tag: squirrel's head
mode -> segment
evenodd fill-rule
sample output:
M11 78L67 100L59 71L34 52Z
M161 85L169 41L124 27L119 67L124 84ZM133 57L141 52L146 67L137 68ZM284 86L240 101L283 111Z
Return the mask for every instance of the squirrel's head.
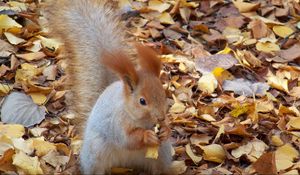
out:
M139 63L139 68L136 70L134 65L126 55L121 52L111 54L103 56L103 63L117 74L123 82L124 86L125 109L130 115L134 121L144 124L146 123L148 128L159 122L165 119L167 107L166 98L165 92L160 81L159 76L161 67L161 63L155 52L151 49L147 47L137 44L136 47L138 53Z

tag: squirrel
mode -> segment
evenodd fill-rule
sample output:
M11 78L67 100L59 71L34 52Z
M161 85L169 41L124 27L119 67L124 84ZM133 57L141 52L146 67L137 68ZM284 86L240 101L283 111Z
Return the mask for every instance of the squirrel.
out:
M80 165L83 174L110 174L113 167L123 167L130 168L151 174L175 174L171 172L172 148L169 138L172 130L167 126L165 119L167 108L166 95L159 78L161 63L155 52L147 47L136 43L134 48L127 44L123 26L116 9L109 0L50 0L45 6L44 15L48 22L47 24L51 34L61 40L64 44L66 53L69 58L69 66L67 72L70 76L68 83L72 93L67 98L68 107L82 118L82 120L87 120L83 136L83 143L80 153ZM146 149L153 146L158 146L158 159L151 159L145 158ZM138 66L133 63L129 52L134 52ZM155 124L159 124L160 128L158 134L152 129Z

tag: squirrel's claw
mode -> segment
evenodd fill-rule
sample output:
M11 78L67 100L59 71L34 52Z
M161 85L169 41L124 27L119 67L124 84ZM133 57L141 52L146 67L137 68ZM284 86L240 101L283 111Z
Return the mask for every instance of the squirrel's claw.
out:
M171 129L166 125L162 125L164 126L161 126L159 134L159 139L162 141L164 141L168 139L171 135Z
M160 144L160 141L157 135L154 131L150 130L146 130L144 133L144 144L147 146L156 146Z

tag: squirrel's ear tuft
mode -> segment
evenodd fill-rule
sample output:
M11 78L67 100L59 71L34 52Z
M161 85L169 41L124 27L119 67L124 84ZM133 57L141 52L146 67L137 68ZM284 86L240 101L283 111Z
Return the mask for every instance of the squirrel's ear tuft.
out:
M141 44L137 44L135 45L137 50L140 62L141 67L146 71L151 73L158 77L160 73L161 66L161 62L159 58L157 56L156 52L150 48L142 45Z
M116 73L117 73L120 78L124 83L130 92L132 92L135 88L138 82L138 78L137 73L135 69L134 65L130 60L125 54L121 52L113 53L106 53L108 52L104 53L101 60L103 64Z

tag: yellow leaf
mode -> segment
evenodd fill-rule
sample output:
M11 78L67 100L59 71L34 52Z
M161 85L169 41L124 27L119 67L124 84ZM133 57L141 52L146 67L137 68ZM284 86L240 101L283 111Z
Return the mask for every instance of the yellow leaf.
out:
M13 165L14 165L21 169L26 173L31 174L43 174L43 172L40 166L40 161L39 163L38 157L31 157L22 152L19 152L13 156Z
M216 67L212 72L215 77L220 77L224 71L225 69L221 67Z
M36 155L40 157L46 155L48 152L56 150L56 146L52 143L45 141L44 140L41 136L40 138L35 138L29 139L32 141L33 145L33 147L36 151Z
M288 80L286 79L284 79L278 76L273 75L269 75L267 78L268 82L268 84L272 87L277 89L280 90L284 91L288 93L289 92L288 85Z
M219 129L213 142L214 143L219 139L221 135L225 133L225 128L223 124L222 124Z
M249 110L249 105L247 104L243 104L238 106L230 112L230 115L234 117L237 117L243 114L248 112Z
M59 40L54 39L46 38L42 36L38 36L36 37L40 39L43 46L43 47L56 50L63 44L58 41Z
M147 148L145 157L148 158L152 159L156 159L158 158L159 146L152 146L154 147L149 147ZM159 132L160 125L158 124L157 123L153 129L156 134L160 133Z
M14 45L17 45L23 42L25 42L25 40L21 38L17 37L14 35L8 32L4 32L4 34L9 42Z
M0 135L4 135L10 138L19 138L23 136L25 134L25 130L23 126L18 124L0 124Z
M185 165L185 161L183 160L181 161L173 161L171 165L171 170L172 172L176 172L178 174L184 174L185 170L186 172L187 166Z
M192 2L188 2L185 0L179 0L181 1L180 5L184 7L190 7L195 8L199 6L199 3L198 2L194 2L190 1Z
M2 96L6 95L13 89L13 85L9 84L0 83L0 96Z
M238 9L240 13L243 13L253 11L260 7L260 3L252 3L244 2L241 0L235 0L237 1L233 1L233 3L237 9Z
M10 16L4 15L0 15L0 30L1 32L4 28L5 30L7 29L15 27L19 28L23 27L14 20L9 17Z
M158 157L158 151L159 147L157 146L152 146L154 147L149 147L147 148L145 157L148 158L153 159L157 159Z
M269 112L273 110L274 110L274 106L272 101L265 101L259 100L256 104L256 111L259 112Z
M284 38L290 35L294 32L293 29L289 28L291 27L283 26L274 26L273 29L274 33L279 36L283 38Z
M37 92L31 92L33 93L29 93L29 94L31 97L34 103L39 104L37 105L42 105L46 102L47 98L48 97L44 94Z
M152 10L155 10L161 13L168 9L171 5L169 3L165 3L161 1L157 0L150 0L149 3L148 8Z
M17 54L16 56L23 59L27 61L39 60L45 57L46 55L45 56L44 52L33 52L33 53Z
M26 80L31 80L32 78L42 72L39 70L41 69L37 68L37 66L26 63L25 63L21 65L21 69L17 69L15 77L15 81L20 83L21 82L28 81Z
M192 150L190 144L188 144L185 146L187 155L192 159L195 164L198 164L202 159L202 157L200 156L195 155Z
M208 114L203 114L197 117L198 118L199 118L209 122L213 122L217 120L212 116Z
M233 50L227 46L222 50L217 53L218 54L228 54Z
M272 144L276 146L282 146L284 143L281 139L279 135L273 135L271 138Z
M159 17L159 21L164 24L174 24L175 23L172 17L169 13L165 12L163 12Z
M284 170L293 166L293 160L297 158L299 155L298 151L290 144L288 143L278 148L275 153L275 158L277 170L278 172L282 170Z
M184 112L186 108L185 105L176 98L175 95L172 95L173 98L175 102L171 107L169 110L170 113L180 113Z
M23 152L30 155L31 154L32 154L34 150L33 147L32 142L27 140L25 140L22 138L13 138L12 141L13 142L13 146L14 146L16 150Z
M212 73L206 73L208 74L204 74L198 81L198 88L205 93L206 93L210 94L214 92L217 87L218 83L215 77Z
M212 145L204 146L200 146L200 148L204 151L204 155L203 156L204 160L220 163L221 163L225 160L226 156L225 152L222 146L217 144L210 144Z
M256 48L259 52L260 51L264 52L269 53L277 51L280 51L280 48L277 44L269 42L262 43L264 42L259 42L256 44Z
M295 129L300 129L300 117L296 117L291 119L290 120L287 124L287 126L290 126Z

